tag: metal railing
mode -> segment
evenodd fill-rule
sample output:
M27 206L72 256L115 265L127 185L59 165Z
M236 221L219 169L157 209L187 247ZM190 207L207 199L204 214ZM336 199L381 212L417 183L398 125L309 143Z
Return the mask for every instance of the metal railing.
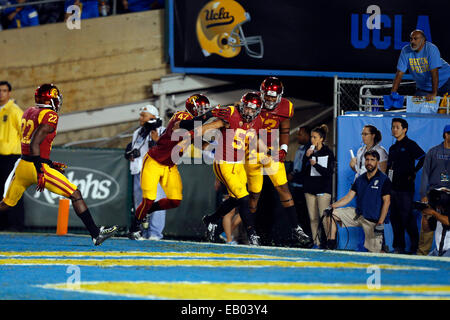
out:
M391 95L392 80L349 79L339 79L335 76L334 85L334 106L335 108L334 117L342 115L347 111L370 111L368 112L384 111L384 95ZM402 112L406 111L407 105L407 96L414 96L415 91L415 82L401 82L398 91L399 94L405 97L402 108L393 108L386 112ZM447 97L447 103L439 107L439 113L450 114L450 99Z

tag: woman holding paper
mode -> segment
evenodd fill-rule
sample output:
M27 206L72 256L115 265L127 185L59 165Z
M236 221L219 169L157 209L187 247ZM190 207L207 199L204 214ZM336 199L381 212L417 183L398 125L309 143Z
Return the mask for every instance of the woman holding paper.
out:
M306 202L310 219L311 229L314 242L318 247L320 243L317 235L318 231L319 222L324 210L331 204L332 184L332 178L334 170L335 161L335 157L332 151L324 142L328 129L327 125L322 125L312 130L311 135L311 146L305 154L302 167L302 174L304 177L304 187Z
M380 159L378 167L383 173L386 173L388 154L385 148L380 145L381 140L382 138L381 133L375 126L371 125L365 125L363 129L361 134L364 145L358 149L356 157L353 156L351 157L350 166L355 173L355 179L359 176L367 171L365 167L364 160L364 156L365 152L372 150L376 150L380 155Z

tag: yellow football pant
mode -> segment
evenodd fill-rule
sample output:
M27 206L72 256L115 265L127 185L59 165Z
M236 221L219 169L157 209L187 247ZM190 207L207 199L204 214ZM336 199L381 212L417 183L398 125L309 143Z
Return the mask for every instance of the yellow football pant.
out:
M27 188L33 184L37 184L37 172L33 162L31 162L20 159L14 169L12 179L7 187L6 195L3 200L5 204L12 207L15 206L20 199ZM47 164L43 164L45 181L45 188L54 193L69 198L78 187L72 183L60 172L52 168Z
M239 199L249 195L246 185L247 181L247 177L245 171L243 163L236 163L218 162L214 161L213 165L213 169L216 176L226 187L230 196L234 198Z
M259 163L255 164L251 164L246 162L244 166L248 181L248 190L253 193L260 193L262 189L263 183L263 173L267 174L275 187L283 185L287 183L287 179L284 162L278 162L271 160L265 165Z
M146 154L144 158L141 176L141 188L143 192L143 198L155 200L157 195L157 186L159 182L168 199L177 200L182 200L182 180L176 165L171 167L161 164Z

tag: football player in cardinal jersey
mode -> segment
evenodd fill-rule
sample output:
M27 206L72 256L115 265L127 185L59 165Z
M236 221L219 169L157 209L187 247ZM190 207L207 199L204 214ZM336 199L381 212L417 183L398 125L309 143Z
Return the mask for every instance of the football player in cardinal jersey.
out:
M142 201L136 210L128 236L131 240L142 240L140 225L148 215L155 211L172 209L178 207L182 200L182 181L177 167L172 156L174 147L187 140L181 136L174 141L172 136L179 128L184 129L186 134L192 136L194 127L194 120L200 120L203 122L213 115L207 112L211 110L211 106L208 98L201 94L194 94L187 99L185 105L186 110L175 113L169 121L166 129L160 137L155 146L149 149L144 158L141 176L141 186L143 194ZM159 182L167 197L155 202ZM210 123L201 127L204 133L209 129L213 129L219 125Z
M221 233L221 226L220 219L233 209L238 207L240 216L244 224L250 245L260 245L260 237L256 234L255 225L255 214L250 212L249 207L249 194L247 190L247 177L244 167L244 163L248 146L253 144L258 138L258 133L262 126L262 122L259 116L261 110L262 102L257 92L247 92L241 99L239 107L232 106L228 107L222 107L223 109L217 117L222 120L224 124L221 130L215 154L215 159L213 165L214 172L216 176L226 187L230 196L218 209L214 214L203 217L203 221L207 228L207 239L210 241L215 241L217 235Z
M293 116L294 112L292 102L282 97L284 89L282 82L277 77L268 77L262 83L260 87L260 95L263 102L262 110L260 116L262 119L263 127L267 132L267 147L271 150L275 150L279 149L278 157L278 161L271 160L268 164L255 163L250 161L246 161L245 166L248 179L248 187L250 195L249 203L251 212L256 212L257 206L263 183L263 177L261 170L265 170L279 194L281 203L291 223L293 235L296 240L294 244L303 247L313 247L313 240L303 231L299 223L292 196L289 190L284 162L288 149L290 125L290 120ZM273 134L275 129L279 129L280 147L274 146L277 136Z
M42 192L45 188L52 192L70 199L77 215L83 222L90 234L95 245L99 245L117 232L117 226L107 228L103 226L99 227L95 224L88 208L77 186L72 183L62 174L67 166L62 163L55 162L50 160L50 154L58 123L58 112L62 104L62 96L58 88L52 84L43 84L35 90L35 99L36 105L27 109L24 113L21 122L21 131L22 135L21 142L22 155L16 164L8 179L9 183L6 187L5 197L0 203L0 212L15 206L27 188L33 184L37 184L37 190Z

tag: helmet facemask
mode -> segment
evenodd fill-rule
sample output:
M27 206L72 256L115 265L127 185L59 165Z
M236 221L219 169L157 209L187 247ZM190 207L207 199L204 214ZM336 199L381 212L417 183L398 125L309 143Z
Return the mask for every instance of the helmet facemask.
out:
M196 108L198 116L199 116L203 115L211 109L210 103L209 102L207 103L198 103Z
M277 94L276 92L268 91L267 93L263 91L261 91L261 98L263 102L263 107L267 109L272 110L280 103L281 99L281 94ZM270 97L269 99L266 97Z
M229 38L229 45L232 47L244 47L246 52L250 57L255 58L263 58L264 52L263 42L261 36L257 36L245 37L242 27L243 23L250 21L250 16L247 12L245 13L247 20L235 26L235 28L233 29ZM257 51L250 49L250 46L254 46L256 45L260 45ZM236 40L234 39L239 39L239 43L236 44Z
M267 77L262 83L260 87L260 93L263 104L263 108L270 110L274 110L281 101L284 90L283 85L279 79L275 77Z
M251 122L260 114L262 102L257 92L249 92L242 97L241 100L239 107L239 112L244 120L247 122Z
M60 110L63 100L62 95L57 87L51 84L45 84L37 88L35 95L35 101L37 106L45 108L49 108L56 112Z
M254 120L259 114L261 110L260 108L256 108L258 107L254 104L250 102L251 103L241 103L240 107L240 111L241 115L246 122L250 122Z

